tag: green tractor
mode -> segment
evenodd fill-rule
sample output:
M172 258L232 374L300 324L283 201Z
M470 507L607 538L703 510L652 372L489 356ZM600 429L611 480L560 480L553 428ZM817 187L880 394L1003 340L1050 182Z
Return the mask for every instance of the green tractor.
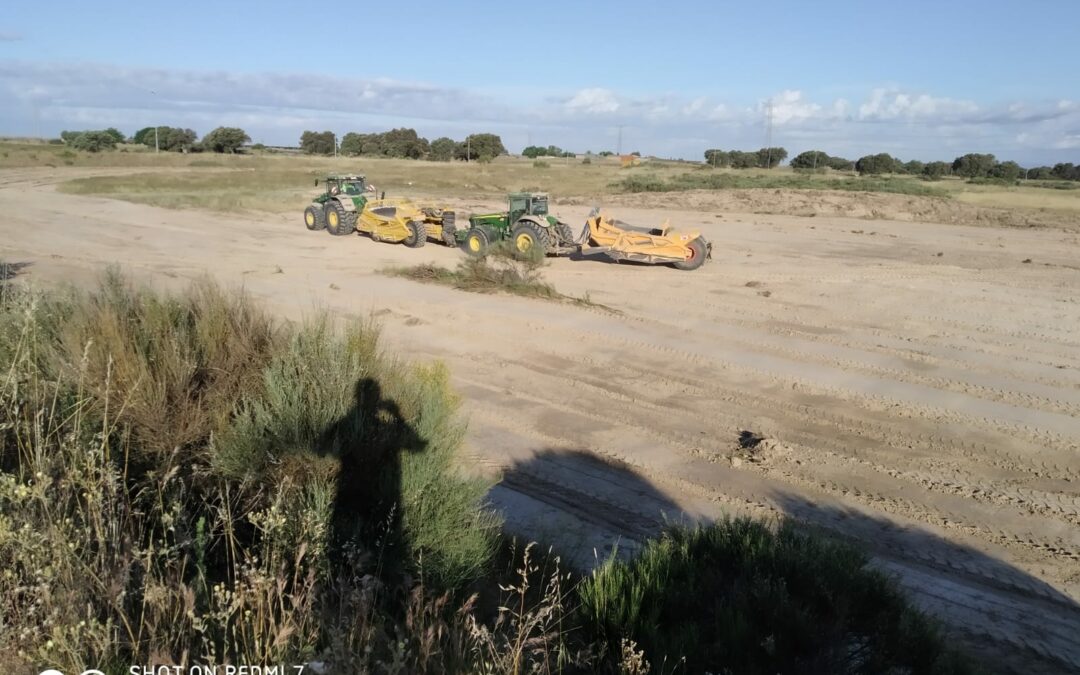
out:
M482 256L493 243L509 239L515 251L523 254L539 249L546 255L567 255L579 249L575 236L570 226L548 213L548 195L522 192L508 194L508 211L470 216L470 229L458 232L458 236L466 253L473 256Z
M330 234L338 236L352 234L356 229L359 214L364 210L368 200L366 193L375 189L368 185L363 175L349 175L345 176L329 176L324 179L325 191L312 199L312 203L304 210L304 220L308 230L321 230L325 228ZM317 179L316 186L320 185Z

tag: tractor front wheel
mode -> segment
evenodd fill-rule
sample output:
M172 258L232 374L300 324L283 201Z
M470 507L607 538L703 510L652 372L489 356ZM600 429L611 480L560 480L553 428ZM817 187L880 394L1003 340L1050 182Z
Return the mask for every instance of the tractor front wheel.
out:
M326 222L324 212L315 206L308 206L304 212L304 222L308 230L314 231L323 230L326 226Z
M407 247L414 248L418 248L424 246L427 240L427 232L425 223L421 221L413 220L407 222L406 227L409 233L407 237L403 240L403 244Z
M327 231L332 235L341 236L352 234L355 230L355 219L350 217L341 204L336 201L331 201L326 204L324 211Z
M517 224L511 232L511 240L515 255L527 256L536 255L542 256L546 254L551 246L548 232L536 224L530 221L524 221Z
M462 246L463 250L469 255L475 257L480 257L485 254L491 243L488 234L482 229L474 227L468 230L464 239Z
M674 267L681 270L694 270L700 268L704 263L708 253L706 245L700 237L688 242L686 249L685 258L683 261L674 263Z

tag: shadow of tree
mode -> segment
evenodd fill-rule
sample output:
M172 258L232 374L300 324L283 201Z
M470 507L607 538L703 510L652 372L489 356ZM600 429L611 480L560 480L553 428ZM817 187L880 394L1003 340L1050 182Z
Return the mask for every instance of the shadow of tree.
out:
M398 569L410 550L406 534L402 527L402 452L423 452L428 444L404 417L397 402L384 397L379 382L372 378L364 378L355 385L353 403L347 412L324 430L317 443L316 454L337 457L340 461L332 515L332 539L336 544L345 546L361 537L366 541L376 541L385 570Z
M942 620L948 632L991 671L1051 673L1080 670L1080 606L1071 597L1029 573L980 550L952 541L917 524L846 507L840 502L813 501L793 492L778 491L762 497L760 506L807 527L807 531L845 540L866 551L875 567L894 577L917 606ZM588 570L617 548L620 555L633 555L647 539L658 536L668 524L709 521L753 512L727 511L717 504L700 509L700 500L677 497L628 465L601 459L587 451L546 448L506 469L501 482L491 492L491 502L502 511L509 529L520 535L553 546L571 565Z

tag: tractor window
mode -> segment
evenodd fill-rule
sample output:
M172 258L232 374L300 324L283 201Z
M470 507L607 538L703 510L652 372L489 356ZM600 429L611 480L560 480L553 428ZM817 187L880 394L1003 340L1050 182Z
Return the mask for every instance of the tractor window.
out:
M354 195L361 194L363 191L362 187L356 183L349 182L344 185L344 193L350 195Z

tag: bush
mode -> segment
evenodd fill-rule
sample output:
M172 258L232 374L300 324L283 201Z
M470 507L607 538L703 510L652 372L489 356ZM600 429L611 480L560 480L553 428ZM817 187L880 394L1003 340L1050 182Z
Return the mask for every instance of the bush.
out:
M796 156L790 163L790 167L801 169L823 169L828 166L829 158L826 152L818 151L806 151Z
M218 127L210 132L203 138L202 143L203 147L208 151L220 153L235 153L246 143L250 142L250 138L244 130L238 128L226 127Z
M951 171L951 165L942 161L936 161L934 162L930 162L924 165L922 175L928 179L933 180L937 180L950 173Z
M104 131L86 131L77 134L70 138L69 145L74 149L95 153L104 150L108 150L115 149L117 141L114 136Z
M612 645L623 639L635 641L652 663L681 664L683 672L783 673L810 672L894 672L963 673L968 669L949 651L934 624L908 604L891 579L867 566L867 557L848 546L798 533L793 525L783 524L775 531L758 522L742 519L693 528L672 528L660 539L649 542L637 558L627 562L611 559L580 585L581 613L587 627Z
M970 153L956 158L952 164L952 173L961 176L969 178L987 177L997 162L993 154L987 154Z
M868 155L863 157L856 161L855 166L856 171L861 175L878 175L892 173L896 170L897 162L892 156L887 153L880 153L875 155Z
M534 160L533 165L534 168L542 169L545 168L550 168L550 164L548 162L541 160Z
M271 321L245 297L203 282L177 297L133 287L112 273L93 294L0 293L0 536L0 597L4 597L4 621L0 628L0 668L17 673L46 662L68 673L94 666L113 672L120 664L191 659L204 663L305 661L329 650L341 664L351 659L389 660L399 640L417 640L438 621L444 644L459 643L463 659L472 649L466 621L426 589L455 589L478 576L492 556L497 522L482 501L488 485L458 473L456 456L464 429L443 368L398 364L379 352L377 331L363 323L338 332L325 320L290 328ZM393 622L410 611L418 614L399 625ZM405 572L426 585L408 583Z

